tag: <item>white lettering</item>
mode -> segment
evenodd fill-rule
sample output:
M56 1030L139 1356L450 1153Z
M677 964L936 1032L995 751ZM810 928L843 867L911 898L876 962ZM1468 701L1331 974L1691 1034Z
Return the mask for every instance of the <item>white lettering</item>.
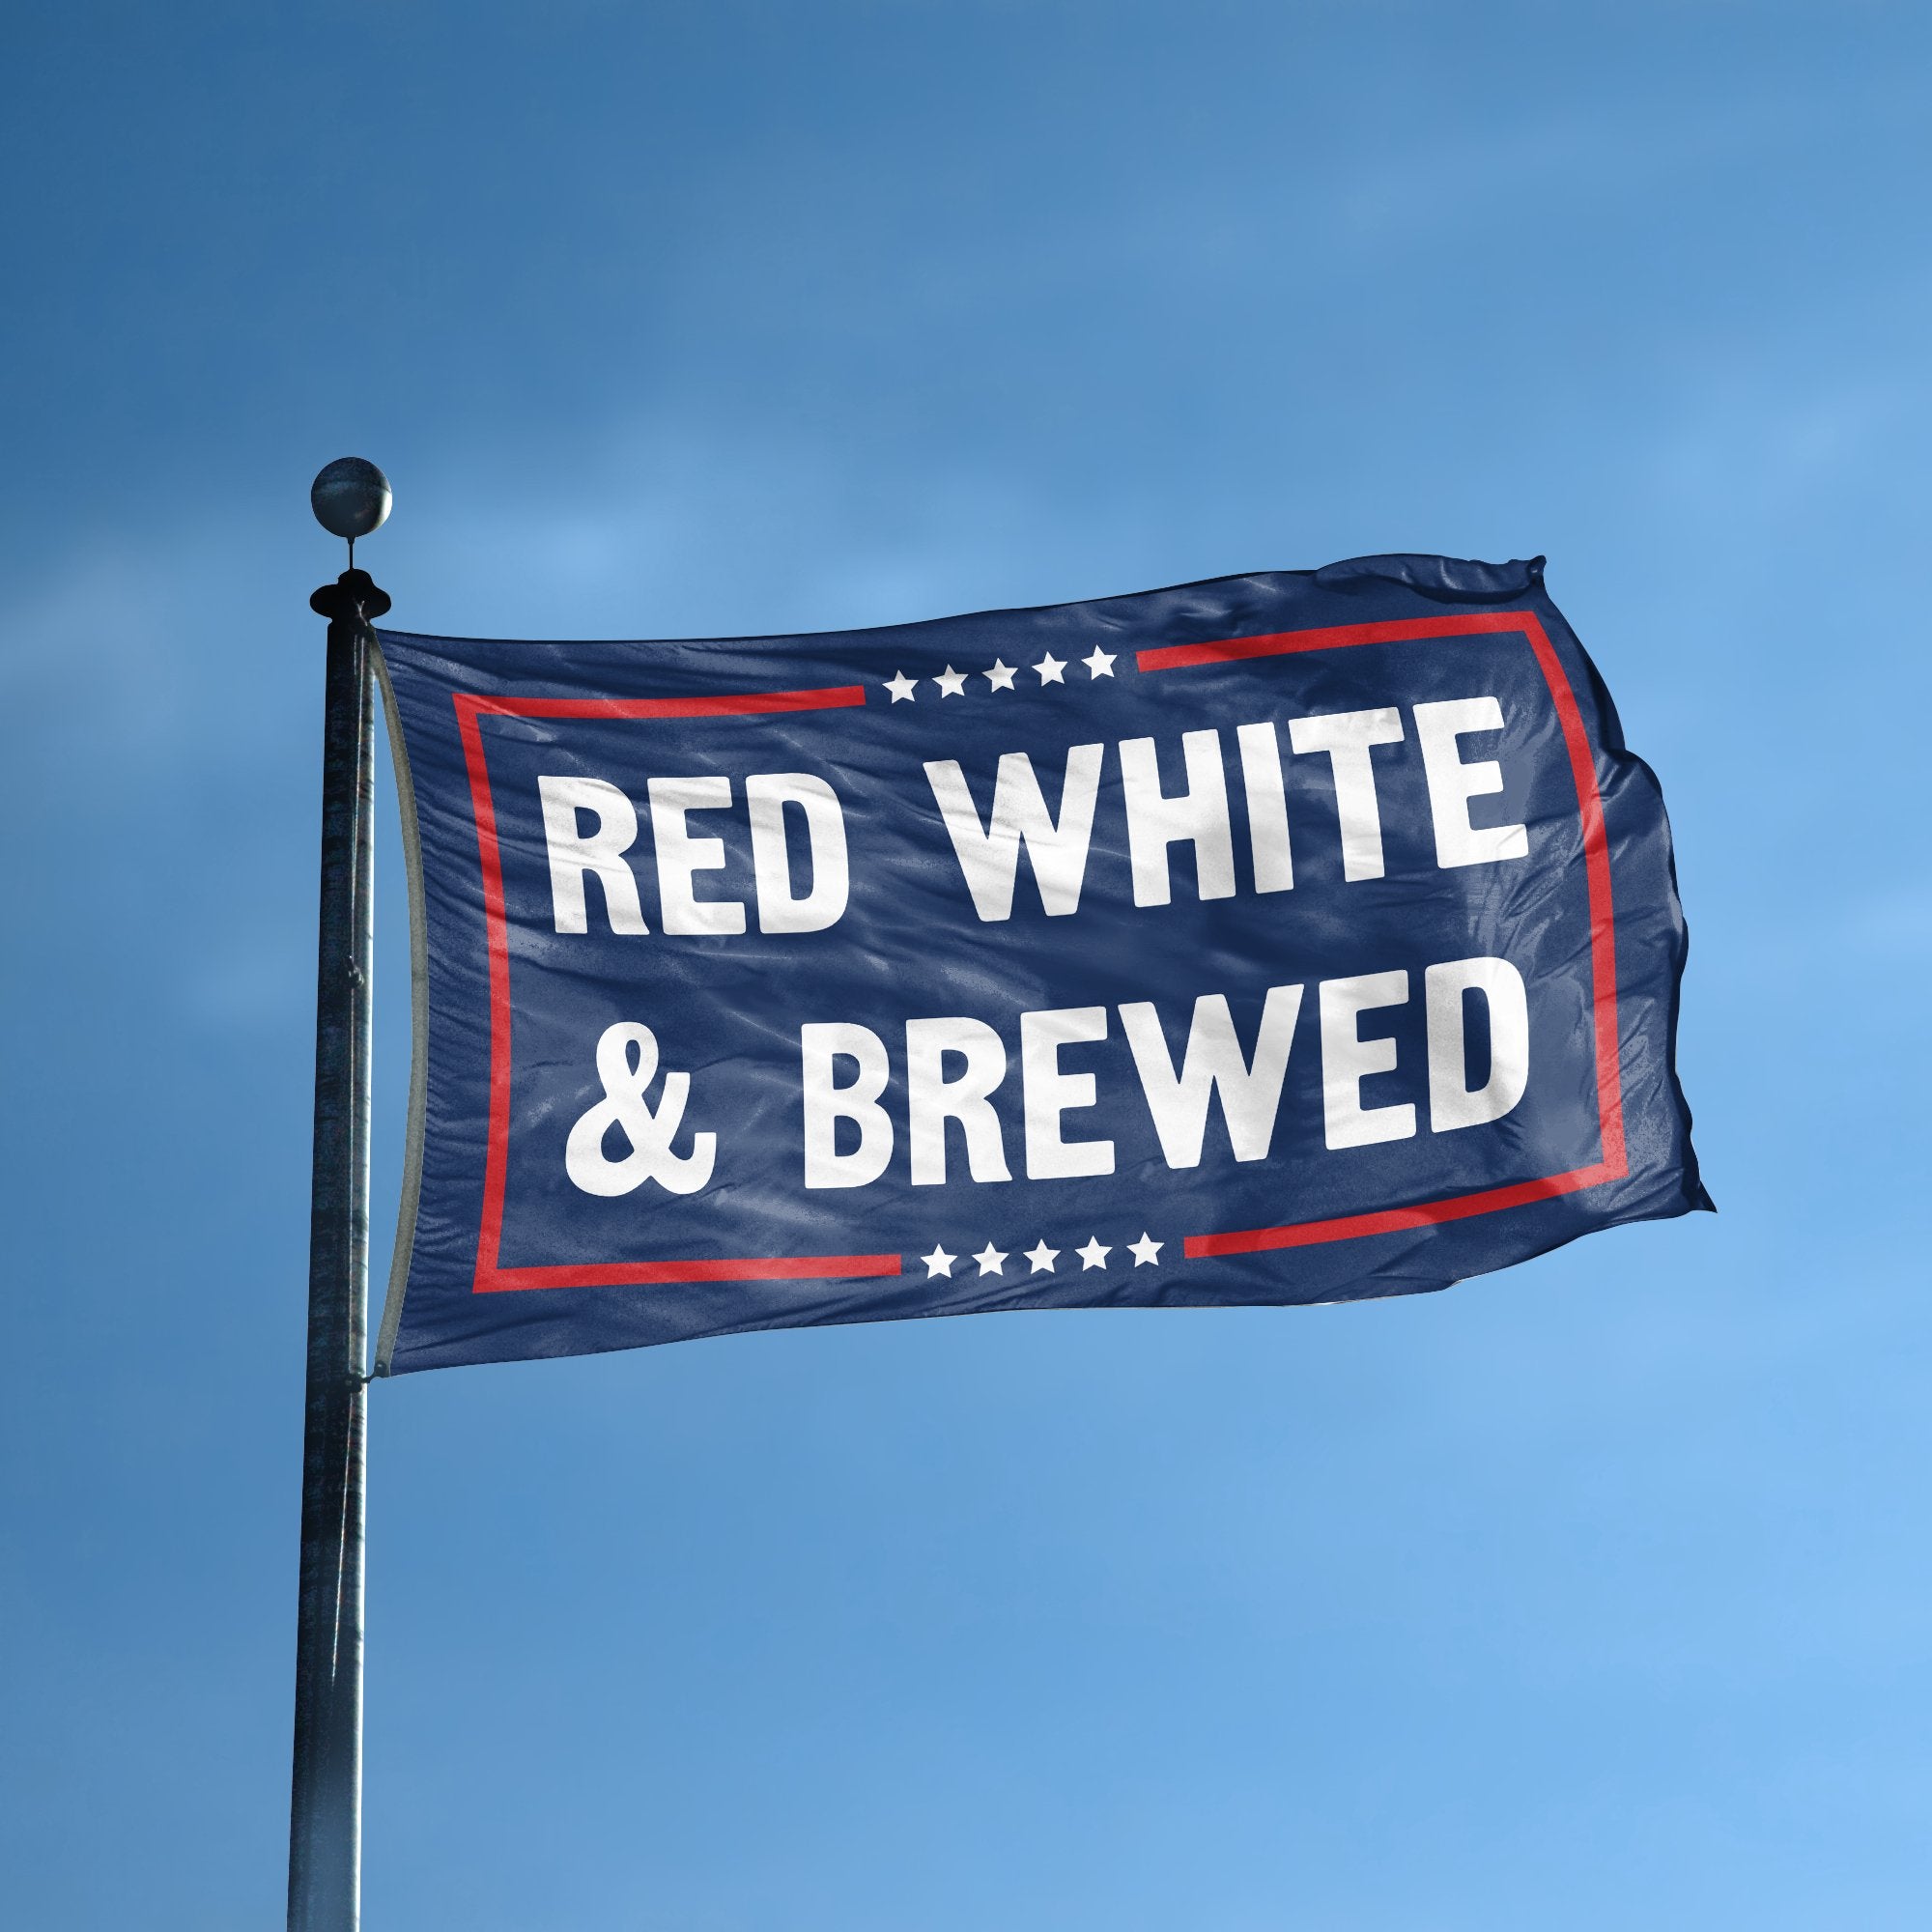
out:
M1067 753L1058 819L1049 813L1029 755L1016 753L1004 753L998 763L990 824L983 828L959 763L950 760L927 762L923 767L980 921L1007 921L1011 914L1020 847L1026 847L1045 914L1062 917L1077 911L1088 854L1104 749L1103 745L1074 745Z
M1275 726L1270 722L1238 725L1236 735L1241 763L1256 893L1261 894L1291 890L1293 880L1283 767Z
M691 1153L680 1156L671 1149L690 1096L690 1075L681 1071L665 1072L659 1106L651 1108L644 1097L660 1067L659 1044L651 1028L640 1023L620 1022L604 1029L595 1051L595 1067L606 1096L576 1121L566 1138L565 1166L567 1177L582 1192L611 1199L631 1192L649 1178L678 1196L698 1192L712 1177L718 1138L710 1131L694 1133ZM603 1148L612 1127L625 1134L630 1151L618 1160L608 1159Z
M1181 741L1188 789L1172 797L1162 793L1154 739L1147 737L1122 741L1119 746L1135 905L1167 905L1172 899L1168 846L1180 841L1194 846L1198 897L1205 900L1231 896L1235 891L1232 835L1218 732L1204 728L1183 733Z
M946 1122L956 1120L964 1132L969 1171L974 1181L1009 1180L999 1120L988 1097L1000 1085L1007 1071L1007 1050L996 1030L982 1021L963 1017L915 1018L906 1025L907 1103L911 1183L939 1184L946 1180ZM966 1063L956 1080L946 1080L943 1065L949 1053Z
M1470 798L1502 792L1504 785L1500 765L1493 760L1462 761L1457 740L1463 734L1502 730L1505 722L1498 700L1492 695L1472 698L1416 703L1413 710L1430 796L1438 865L1445 868L1526 857L1528 846L1526 828L1520 823L1479 828L1472 825L1467 811Z
M1525 986L1519 970L1505 959L1478 957L1430 966L1425 975L1431 1128L1437 1133L1491 1122L1510 1113L1521 1099L1528 1082L1529 1034ZM1490 1068L1482 1088L1468 1088L1464 994L1471 989L1482 993L1489 1010Z
M1298 984L1267 989L1252 1065L1243 1055L1225 995L1205 995L1196 1000L1180 1073L1177 1075L1155 1007L1151 1002L1122 1005L1120 1013L1167 1165L1177 1169L1200 1165L1210 1097L1217 1092L1236 1160L1263 1160L1269 1150L1303 988Z
M886 1045L872 1030L857 1024L809 1023L800 1027L801 1064L804 1111L804 1168L806 1188L841 1188L867 1185L883 1176L892 1156L895 1130L879 1099L887 1084L890 1069ZM860 1131L859 1147L848 1153L837 1151L838 1123L842 1120L856 1122ZM844 1088L835 1084L835 1062L842 1057L857 1063L857 1076Z
M849 868L843 817L836 793L824 780L807 773L754 774L746 780L759 929L766 933L801 933L827 929L842 916L849 896ZM785 806L794 805L803 814L810 866L811 889L802 897L794 893L784 816Z
M581 777L539 776L538 784L552 886L554 928L559 934L587 932L584 874L593 872L601 881L611 929L617 934L647 934L636 878L623 855L637 838L639 827L635 808L622 790L604 781ZM586 811L596 815L595 829L586 836L579 831L579 813Z
M1393 707L1295 719L1290 722L1291 746L1296 753L1326 753L1331 760L1345 880L1379 879L1385 873L1380 824L1371 747L1403 741L1404 733L1399 714Z
M685 822L688 811L728 809L731 803L731 780L722 775L652 779L647 781L658 877L662 929L669 935L736 934L746 930L745 907L737 901L699 900L694 892L694 873L699 869L720 869L725 865L724 846L721 838L693 836Z
M1323 981L1319 990L1325 1141L1329 1149L1353 1148L1411 1137L1416 1133L1416 1109L1411 1102L1365 1109L1361 1104L1360 1082L1368 1076L1392 1070L1398 1063L1396 1040L1386 1037L1364 1040L1359 1037L1358 1017L1362 1012L1406 1004L1409 996L1407 972L1398 970Z
M1065 1111L1093 1107L1097 1103L1096 1080L1094 1074L1062 1072L1057 1055L1064 1045L1103 1040L1109 1029L1104 1006L1021 1013L1020 1025L1027 1172L1029 1179L1066 1178L1111 1174L1115 1168L1113 1140L1067 1142L1061 1137L1062 1116Z

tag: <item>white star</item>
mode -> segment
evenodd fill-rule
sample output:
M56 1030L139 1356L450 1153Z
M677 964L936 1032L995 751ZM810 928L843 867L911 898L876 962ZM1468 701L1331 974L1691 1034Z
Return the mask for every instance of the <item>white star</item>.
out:
M987 678L993 691L1011 690L1017 668L1007 667L1002 659L996 659L995 665L982 674Z
M1066 661L1055 659L1050 652L1033 666L1042 685L1049 683L1064 683L1064 671Z
M1006 1253L995 1249L989 1240L985 1248L971 1258L979 1264L980 1276L989 1274L998 1275L1003 1272L1004 1262L1009 1258Z
M1094 1269L1105 1269L1106 1258L1112 1251L1111 1247L1098 1243L1096 1236L1090 1236L1090 1242L1074 1251L1081 1256L1083 1271Z
M893 679L884 681L884 686L892 695L891 701L895 703L901 701L914 701L917 682L898 671Z
M1035 1248L1026 1252L1026 1258L1031 1264L1030 1273L1051 1272L1058 1259L1059 1250L1046 1246L1043 1237Z
M1164 1242L1154 1240L1145 1232L1139 1241L1128 1244L1130 1252L1135 1256L1135 1265L1158 1265L1157 1255L1164 1246Z
M957 1258L944 1250L943 1245L937 1245L932 1253L921 1258L926 1265L929 1279L939 1276L951 1277L953 1264Z
M967 674L958 672L949 664L943 673L931 680L939 686L942 697L963 695Z
M1089 668L1091 677L1096 679L1103 676L1110 677L1114 675L1113 668L1117 655L1103 652L1097 647L1085 659L1081 661Z

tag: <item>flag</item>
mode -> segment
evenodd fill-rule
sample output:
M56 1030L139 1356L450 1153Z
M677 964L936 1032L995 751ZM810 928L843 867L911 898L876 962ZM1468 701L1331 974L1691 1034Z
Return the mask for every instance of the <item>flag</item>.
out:
M1629 751L1599 675L1544 589L1542 566L1397 554L1084 602L838 634L653 642L511 642L380 633L412 890L416 1051L405 1202L378 1360L381 1373L626 1348L753 1329L1020 1309L1321 1303L1438 1289L1614 1224L1706 1208L1672 1056L1685 938L1660 786Z

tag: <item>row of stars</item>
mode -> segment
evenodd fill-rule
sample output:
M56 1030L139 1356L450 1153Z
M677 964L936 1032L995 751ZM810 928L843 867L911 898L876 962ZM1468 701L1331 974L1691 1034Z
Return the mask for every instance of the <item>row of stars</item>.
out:
M1003 659L996 659L995 665L982 672L961 672L949 664L942 673L924 681L937 685L942 698L964 695L968 677L985 677L992 692L1016 690L1014 680L1022 668L1007 666ZM1031 668L1042 685L1064 683L1068 661L1056 659L1050 652ZM1087 668L1091 679L1112 678L1118 654L1109 654L1096 647L1087 658L1077 661ZM915 701L916 687L920 681L897 671L892 679L881 681L891 695L891 702Z
M1088 1244L1070 1251L1081 1258L1082 1271L1107 1269L1107 1258L1116 1250L1111 1245L1099 1243L1096 1236L1091 1236ZM1023 1251L1031 1274L1053 1273L1062 1250L1048 1246L1042 1238L1033 1250ZM1134 1258L1134 1266L1158 1265L1157 1256L1167 1243L1153 1239L1145 1231L1140 1240L1122 1245ZM995 1248L989 1240L984 1250L968 1258L978 1264L980 1276L1002 1275L1009 1255ZM953 1264L961 1259L937 1245L932 1253L920 1257L927 1268L927 1279L952 1276Z

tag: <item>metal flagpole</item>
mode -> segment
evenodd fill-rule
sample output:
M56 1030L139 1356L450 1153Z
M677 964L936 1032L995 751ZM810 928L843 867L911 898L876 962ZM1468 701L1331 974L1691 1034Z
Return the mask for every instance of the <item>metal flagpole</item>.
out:
M359 1915L371 989L373 814L373 620L387 611L390 600L354 562L354 540L379 526L389 511L390 488L380 470L359 459L341 459L319 473L310 496L323 526L349 540L351 568L309 600L327 619L309 1298L288 1921L290 1932L356 1932Z

